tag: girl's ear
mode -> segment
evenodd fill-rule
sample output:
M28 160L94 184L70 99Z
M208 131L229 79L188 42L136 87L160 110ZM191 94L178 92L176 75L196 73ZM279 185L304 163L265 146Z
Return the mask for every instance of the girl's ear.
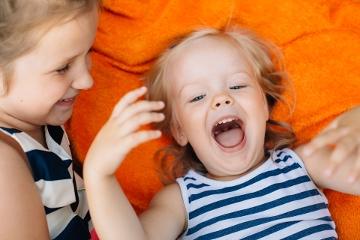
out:
M181 127L176 119L172 119L170 125L172 135L176 141L180 146L185 146L188 142L188 140L183 131L181 128Z

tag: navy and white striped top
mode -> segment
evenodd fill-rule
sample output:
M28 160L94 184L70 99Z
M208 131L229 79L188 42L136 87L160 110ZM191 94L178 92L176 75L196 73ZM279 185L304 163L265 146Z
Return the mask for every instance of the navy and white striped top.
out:
M48 149L45 148L33 138L24 132L14 129L1 127L0 131L8 135L17 141L26 155L36 185L41 197L45 210L50 236L52 239L59 240L82 240L90 238L89 229L91 225L87 202L85 196L83 180L73 171L72 159L69 146L69 141L65 132L61 126L45 126L45 137Z
M177 179L187 212L187 227L181 239L248 239L252 240L259 239L309 239L313 240L322 239L337 239L334 223L329 212L327 200L323 194L315 185L310 178L303 163L291 149L283 149L272 153L270 158L257 168L249 173L237 179L230 181L219 181L208 178L192 170L183 177Z

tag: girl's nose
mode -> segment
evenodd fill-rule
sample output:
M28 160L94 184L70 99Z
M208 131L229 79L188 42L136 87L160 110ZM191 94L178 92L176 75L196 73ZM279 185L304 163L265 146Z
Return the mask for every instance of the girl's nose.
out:
M222 94L214 97L211 105L213 109L217 109L221 107L227 106L231 106L232 105L234 101L232 97L227 94Z
M81 90L86 90L91 88L93 84L93 79L88 70L86 69L83 73L74 80L72 85L73 87L73 88Z

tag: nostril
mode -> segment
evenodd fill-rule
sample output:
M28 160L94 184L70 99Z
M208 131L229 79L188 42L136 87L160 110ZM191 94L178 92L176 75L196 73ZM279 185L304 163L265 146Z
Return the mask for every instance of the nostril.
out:
M220 106L220 103L216 103L215 106L218 107Z
M226 100L225 103L226 104L230 104L230 100Z

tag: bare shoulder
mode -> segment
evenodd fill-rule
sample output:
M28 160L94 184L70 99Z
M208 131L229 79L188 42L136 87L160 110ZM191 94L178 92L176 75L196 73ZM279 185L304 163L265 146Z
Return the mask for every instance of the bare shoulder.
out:
M169 202L173 205L173 201L180 201L182 204L182 200L180 188L178 184L177 183L173 183L166 186L160 191L156 194L151 203L152 204L157 204L158 202L165 203Z
M4 173L8 172L9 168L17 167L14 169L16 172L16 168L20 167L21 169L24 164L26 167L25 155L18 144L17 145L16 141L2 133L0 133L0 157L1 155L0 162L0 171L4 172Z
M2 133L0 133L0 189L1 193L0 204L0 216L8 221L2 221L3 226L0 230L0 235L6 239L48 239L47 226L44 211L39 194L33 180L31 172L26 162L25 155L15 141ZM33 226L33 219L37 219L36 227ZM24 227L18 228L19 224Z
M184 204L182 198L180 188L177 183L173 183L164 187L162 190L157 193L151 202L148 210L144 212L141 216L141 221L150 239L176 239L184 230L186 226L186 213Z
M170 211L175 215L180 218L185 219L185 208L181 194L180 188L178 184L177 183L173 183L164 187L161 191L158 192L152 200L150 204L149 208L162 208L167 210L165 211Z
M307 171L312 179L318 187L323 188L322 180L321 176L323 175L323 171L326 167L326 152L317 152L317 153L310 156L306 156L304 153L304 145L301 145L294 149L295 153L299 156L301 160L304 164Z

